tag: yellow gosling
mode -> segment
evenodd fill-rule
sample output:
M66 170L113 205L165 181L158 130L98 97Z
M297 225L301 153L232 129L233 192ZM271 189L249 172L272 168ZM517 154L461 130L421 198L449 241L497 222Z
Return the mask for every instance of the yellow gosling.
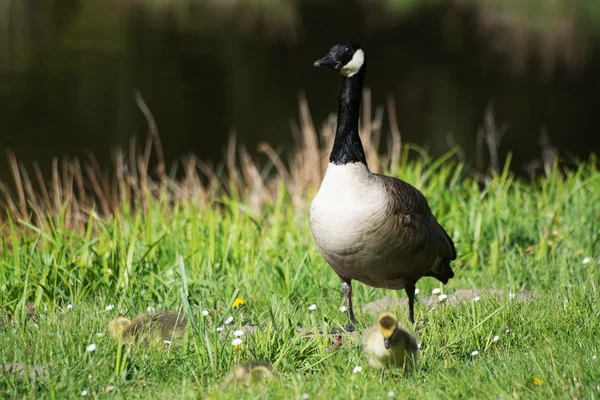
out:
M117 341L122 336L123 342L129 345L137 344L158 346L168 344L183 337L187 323L187 317L179 313L173 312L157 312L153 313L146 313L138 315L132 321L121 314L115 319L109 322L108 328L112 338Z
M224 385L229 386L238 385L249 386L252 384L261 384L268 380L273 379L275 375L269 362L255 360L234 366L228 373L225 378Z
M398 322L396 316L390 313L384 313L379 316L377 324L366 331L363 337L362 344L363 351L369 360L369 364L375 368L393 367L398 368L403 368L408 372L417 362L418 352L418 348L416 340L412 333Z

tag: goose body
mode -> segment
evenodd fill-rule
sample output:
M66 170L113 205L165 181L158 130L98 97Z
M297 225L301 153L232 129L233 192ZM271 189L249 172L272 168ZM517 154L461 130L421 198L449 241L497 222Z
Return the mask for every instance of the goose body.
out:
M369 170L358 132L358 120L366 63L363 50L355 44L341 43L332 47L331 52L324 58L315 62L315 66L329 66L340 71L344 77L339 102L337 130L329 164L321 185L309 208L309 225L319 252L341 279L350 321L355 323L351 299L351 281L356 280L373 287L392 289L405 289L409 298L410 319L414 322L414 294L415 284L422 276L432 276L445 283L454 275L449 263L457 257L453 242L432 214L426 199L420 191L411 185L397 178L373 173Z
M441 261L439 257L441 238L432 237L432 233L438 231L438 235L442 234L441 229L429 211L424 197L418 190L408 184L393 178L371 173L364 164L356 163L342 166L330 164L320 189L311 203L309 211L309 222L316 244L324 258L338 275L347 279L357 280L372 287L392 289L403 289L425 275ZM398 201L394 194L395 190L402 190L407 197L407 203ZM422 210L411 209L410 204L421 206Z

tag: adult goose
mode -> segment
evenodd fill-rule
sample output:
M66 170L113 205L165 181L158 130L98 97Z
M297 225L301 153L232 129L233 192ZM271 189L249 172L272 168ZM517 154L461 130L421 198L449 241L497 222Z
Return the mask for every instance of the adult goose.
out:
M449 263L457 258L454 243L432 214L426 199L422 193L411 185L397 178L373 173L368 168L359 132L359 114L363 83L367 65L364 51L359 45L348 42L334 44L326 56L314 62L315 67L327 66L340 72L343 77L339 101L337 127L328 167L319 190L309 207L309 225L320 253L340 278L350 324L356 324L351 297L353 279L373 287L391 289L405 289L408 299L410 320L414 323L414 306L415 284L423 276L434 277L446 284L454 275Z

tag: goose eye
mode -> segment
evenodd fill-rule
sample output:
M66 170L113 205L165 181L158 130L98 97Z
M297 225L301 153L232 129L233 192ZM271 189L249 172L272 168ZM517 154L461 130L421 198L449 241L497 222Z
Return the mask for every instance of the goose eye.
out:
M348 47L346 47L345 50L346 53L350 52L350 48Z

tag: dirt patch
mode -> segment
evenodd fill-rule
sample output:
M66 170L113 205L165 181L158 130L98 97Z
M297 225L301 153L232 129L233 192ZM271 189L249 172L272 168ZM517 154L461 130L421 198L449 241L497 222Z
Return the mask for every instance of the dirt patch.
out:
M475 289L464 289L448 295L444 301L446 305L453 306L457 305L461 302L468 301L472 301L477 298L483 299L491 297L501 299L505 296L511 296L512 300L522 301L532 297L531 291L524 291L518 292L513 295L509 293L505 294L503 290ZM362 307L362 311L370 314L376 316L383 312L399 310L407 312L407 298L395 299L389 297L385 297L367 304ZM417 296L417 302L428 307L432 307L440 302L439 295L421 297Z

